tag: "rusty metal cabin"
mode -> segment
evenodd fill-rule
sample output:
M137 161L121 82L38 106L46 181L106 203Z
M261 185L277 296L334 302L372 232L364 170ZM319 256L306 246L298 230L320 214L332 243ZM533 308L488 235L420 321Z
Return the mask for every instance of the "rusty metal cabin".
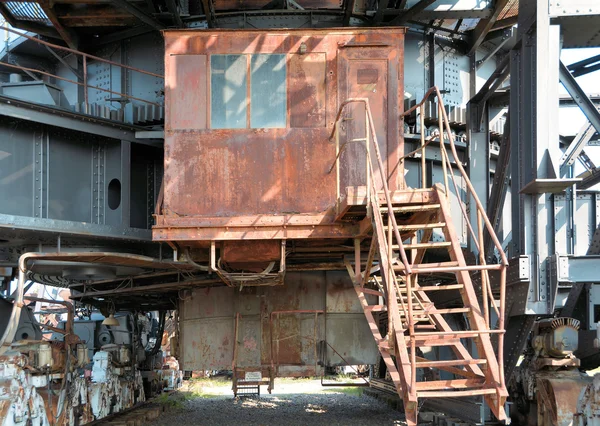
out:
M379 29L278 30L266 31L165 31L166 109L165 132L165 167L163 194L153 231L154 240L169 242L177 251L179 259L216 272L228 286L184 293L180 306L180 360L185 370L234 369L234 377L243 379L246 371L261 371L262 377L320 375L323 365L376 364L378 351L348 273L342 263L344 255L353 255L353 238L361 232L360 220L341 220L339 201L363 194L367 179L365 144L351 143L340 150L339 169L334 168L341 141L366 138L365 104L353 104L346 106L338 141L331 137L340 107L349 98L367 98L372 109L379 147L385 158L390 189L403 188L402 169L396 166L404 148L399 116L402 104L404 28ZM357 216L365 219L364 204ZM377 303L374 295L366 296L371 303Z
M400 116L403 103L403 28L382 29L356 29L241 31L222 30L200 31L165 31L166 104L164 198L153 232L153 240L173 242L179 246L198 247L209 241L353 238L360 230L356 223L336 222L336 201L349 188L366 185L365 144L349 144L340 156L339 184L331 169L336 159L336 144L330 138L339 107L347 98L369 98L380 148L385 158L390 189L402 188L404 184L398 160L404 150ZM354 103L344 110L341 139L365 138L364 105Z

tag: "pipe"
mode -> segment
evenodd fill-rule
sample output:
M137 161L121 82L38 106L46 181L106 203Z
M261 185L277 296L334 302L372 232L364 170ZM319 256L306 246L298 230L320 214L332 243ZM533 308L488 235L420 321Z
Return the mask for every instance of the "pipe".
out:
M40 253L26 253L20 256L18 265L19 273L17 288L16 293L16 297L7 326L0 340L0 355L4 354L11 345L13 341L19 322L22 306L23 308L23 290L25 281L26 265L29 258L38 256Z
M65 301L60 301L52 299L42 298L37 297L33 296L24 296L24 300L25 299L38 302L42 302L62 305L66 307L68 316L67 319L65 330L60 330L68 334L72 334L73 330L74 322L73 324L74 318L74 308L72 303ZM50 329L54 329L54 327L51 328L47 326ZM58 329L52 331L58 331Z
M139 69L128 65L122 64L105 59L92 55L73 49L66 47L47 42L20 32L15 30L11 28L5 27L4 29L9 32L13 33L37 43L56 49L62 50L95 60L117 66L137 72L159 78L164 79L164 76L162 75Z

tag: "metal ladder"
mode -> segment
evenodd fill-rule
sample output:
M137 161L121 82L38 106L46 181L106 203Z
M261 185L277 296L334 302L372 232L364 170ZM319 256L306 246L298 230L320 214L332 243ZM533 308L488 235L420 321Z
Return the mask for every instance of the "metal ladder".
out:
M421 107L433 92L437 97L440 134L432 136L426 141L422 132L420 150L423 160L426 145L439 138L445 184L429 188L390 192L384 173L368 99L349 99L341 105L338 120L345 105L354 102L364 102L366 111L367 176L367 213L372 223L372 235L363 239L370 243L366 264L361 259L361 238L355 238L355 265L346 260L346 266L382 357L399 394L403 400L407 423L416 426L420 398L483 396L498 420L506 419L504 405L507 395L503 371L503 358L505 278L508 262L482 206L459 160L439 90L434 87L428 91L423 101L404 114ZM477 263L467 264L451 217L448 175L458 193L453 170L454 165L458 168L467 186L467 191L477 211L477 227L475 231L464 208L462 212L479 254ZM483 240L484 226L490 235L501 259L499 264L486 264ZM448 359L426 359L420 352L421 347L443 347L449 347L453 355ZM452 307L437 307L435 299L442 291L454 294ZM432 251L444 253L449 260L440 262L425 262L426 255ZM468 321L467 326L460 328L445 315L463 314ZM377 313L386 311L388 318L387 330L382 330L376 317ZM431 379L432 374L424 374L426 369L429 373L451 375L450 380ZM338 168L340 155L337 120L333 134L336 138ZM490 308L495 309L498 319L495 328L490 324ZM480 293L476 290L470 273L479 274ZM443 236L443 241L432 241L432 234L437 228ZM492 285L489 270L497 270L500 278ZM374 171L377 167L381 173L380 188L376 187ZM450 163L445 141L449 146L456 163ZM442 277L436 285L427 282L431 276ZM494 334L498 337L495 349L490 336ZM375 159L370 158L370 151L375 152Z

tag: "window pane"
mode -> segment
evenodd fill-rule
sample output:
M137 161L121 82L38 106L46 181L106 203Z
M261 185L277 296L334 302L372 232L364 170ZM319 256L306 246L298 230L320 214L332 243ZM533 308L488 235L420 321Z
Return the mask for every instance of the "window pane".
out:
M257 54L252 56L251 63L251 128L281 128L286 127L286 55L282 54Z
M211 128L246 128L246 114L247 72L247 64L245 55L211 55Z

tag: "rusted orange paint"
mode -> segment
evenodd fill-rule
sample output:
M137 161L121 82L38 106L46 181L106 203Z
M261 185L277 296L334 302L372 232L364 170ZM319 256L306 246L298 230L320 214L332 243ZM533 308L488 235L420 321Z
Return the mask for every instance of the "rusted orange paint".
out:
M166 109L164 199L154 232L154 239L165 241L241 240L253 224L229 236L228 222L248 217L258 220L285 215L321 215L326 220L318 225L333 224L332 212L336 203L336 177L329 170L335 158L335 145L329 138L339 106L348 96L370 97L380 147L386 161L392 190L400 186L401 170L394 168L403 149L399 115L402 107L403 89L402 69L404 28L382 29L271 30L267 31L211 30L165 31ZM243 129L211 129L211 54L254 54L286 54L286 125L282 128L250 128L250 120ZM265 235L253 233L251 239L263 239L290 238L337 238L351 236L355 229L321 228L318 233L292 231L295 226L306 228L306 224L286 224L273 225ZM364 147L353 147L345 153L341 185L361 185L365 179ZM364 112L355 107L352 124L348 129L348 136L362 137L364 132ZM250 101L245 110L250 111L253 105ZM209 223L224 222L220 227Z

